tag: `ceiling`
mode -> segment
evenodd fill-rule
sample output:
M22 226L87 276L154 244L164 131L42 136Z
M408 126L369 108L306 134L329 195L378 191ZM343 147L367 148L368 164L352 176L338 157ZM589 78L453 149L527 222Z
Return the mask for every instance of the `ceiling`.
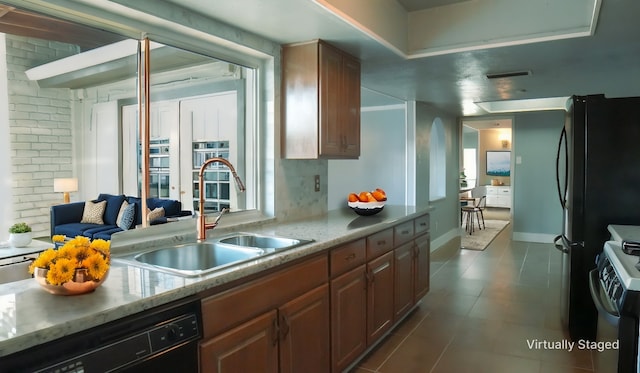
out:
M423 30L441 35L460 33L461 37L472 37L484 31L504 30L505 36L535 27L562 27L563 21L572 27L572 15L584 18L592 15L581 4L592 5L592 1L583 0L558 2L521 0L381 0L374 3L382 8L377 20L368 0L236 0L232 2L220 2L197 0L165 0L282 44L319 38L334 44L361 59L363 87L398 99L424 101L454 114L465 115L486 115L486 111L476 106L473 102L546 98L603 93L610 97L640 96L640 22L636 19L640 11L640 0L597 0L593 23L586 36L564 37L549 34L542 38L543 30L531 31L531 36L486 40L481 34L475 43L444 46L435 51L412 49L412 45L423 41L415 30ZM531 75L491 80L485 74L528 70ZM387 25L406 16L408 20L431 19L430 23L415 22L405 30ZM477 25L472 18L482 18L491 25L465 31L465 25ZM520 12L508 7L516 3ZM458 14L464 14L469 18L461 20ZM114 0L125 5L125 0ZM536 3L541 9L531 8Z
M475 104L506 100L526 100L602 93L610 97L640 96L640 23L636 20L640 11L640 0L575 0L549 1L509 0L343 0L237 0L226 2L207 0L162 0L283 44L314 39L323 39L358 57L362 63L363 104L367 105L370 97L376 96L374 105L381 105L380 97L387 97L392 104L402 100L413 100L425 102L456 115L470 116L487 115L488 111ZM21 14L8 12L0 5L0 31L7 28L29 33L42 32L51 37L56 29L69 26L64 22L55 24L51 19L43 19L33 27L23 27L30 22L19 21ZM153 10L154 0L102 0L101 4L111 3ZM73 33L78 39L77 44L90 49L92 41L101 38L84 30ZM487 74L526 71L527 75L488 79ZM99 40L99 44L105 44L108 40Z

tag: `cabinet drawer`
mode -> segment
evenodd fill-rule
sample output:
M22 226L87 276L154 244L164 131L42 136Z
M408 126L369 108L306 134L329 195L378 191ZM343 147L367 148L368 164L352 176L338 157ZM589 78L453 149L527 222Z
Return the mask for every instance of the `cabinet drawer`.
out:
M398 225L394 227L394 246L398 246L411 240L414 236L414 220L407 222Z
M429 231L430 225L430 217L428 214L417 218L414 221L414 227L415 235L416 235Z
M332 278L343 273L364 263L366 259L366 243L365 238L352 242L338 248L331 250L330 255L330 272Z
M366 240L367 251L366 255L368 260L374 258L391 250L393 246L394 242L394 235L393 228L390 228L375 234L368 236Z
M238 325L271 309L276 308L288 301L328 281L328 264L327 255L323 255L295 265L258 279L204 299L201 304L203 319L204 339L217 335Z

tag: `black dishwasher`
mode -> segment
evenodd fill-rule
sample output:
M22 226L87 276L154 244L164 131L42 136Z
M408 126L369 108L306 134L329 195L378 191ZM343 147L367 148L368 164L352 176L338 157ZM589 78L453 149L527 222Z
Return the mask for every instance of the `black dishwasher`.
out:
M200 301L195 299L161 306L81 332L74 334L0 358L0 372L63 372L67 373L122 372L198 372L198 341L202 336L202 323Z

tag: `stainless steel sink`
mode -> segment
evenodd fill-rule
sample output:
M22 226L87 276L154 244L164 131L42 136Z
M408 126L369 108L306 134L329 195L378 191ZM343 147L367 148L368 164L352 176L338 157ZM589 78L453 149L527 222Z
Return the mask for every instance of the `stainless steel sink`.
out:
M265 255L267 253L288 249L312 242L312 240L307 240L274 236L267 236L248 233L238 233L233 235L218 239L218 242L236 247L255 248L264 250Z
M128 258L119 258L134 264L139 263L145 265L149 265L155 268L189 277L201 275L259 257L259 256L265 253L262 249L223 245L218 243L203 242L201 243L193 243L164 248L157 249L138 254Z
M206 274L283 250L288 249L312 242L311 240L294 239L282 237L258 235L250 233L238 233L223 237L213 241L200 242L155 249L135 254L131 254L113 258L130 264L154 269L187 277L192 277Z

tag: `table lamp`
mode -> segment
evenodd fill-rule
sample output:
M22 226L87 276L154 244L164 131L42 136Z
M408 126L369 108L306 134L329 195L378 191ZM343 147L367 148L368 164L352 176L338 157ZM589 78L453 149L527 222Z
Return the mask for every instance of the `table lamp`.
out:
M54 178L54 192L63 192L64 203L70 203L70 197L69 193L74 192L78 190L78 178Z

